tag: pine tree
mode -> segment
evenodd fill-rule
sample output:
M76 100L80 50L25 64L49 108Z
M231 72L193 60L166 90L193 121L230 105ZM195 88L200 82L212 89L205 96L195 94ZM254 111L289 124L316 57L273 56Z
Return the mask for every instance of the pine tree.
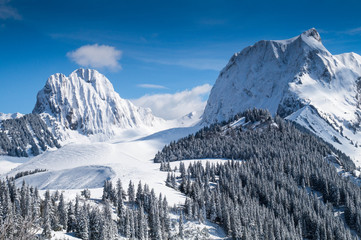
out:
M130 211L130 235L132 238L136 238L136 232L135 225L135 221L134 216L135 218L133 211Z
M117 233L115 223L112 218L112 212L110 204L107 200L104 207L103 215L104 217L103 231L105 236L105 239L113 239Z
M124 194L123 193L124 190L123 189L122 184L120 179L118 179L117 182L117 198L119 202L119 200L123 201Z
M144 240L145 238L145 228L144 230L145 224L145 218L144 213L143 206L140 206L138 212L138 239L140 240Z
M89 238L89 224L88 222L89 220L86 206L85 203L81 209L79 209L79 210L77 222L77 236L84 240L88 240Z
M139 181L136 195L136 201L138 205L138 206L143 205L143 192L142 185L141 181Z
M63 193L61 193L58 207L59 221L60 225L62 225L62 228L66 230L67 228L67 221L68 223L67 213L64 200L64 196Z
M72 232L76 231L77 224L76 221L75 213L74 211L72 202L69 202L69 204L67 214L67 220L68 218L67 225L67 232Z
M43 230L42 232L42 236L46 238L51 238L51 223L50 214L51 208L49 200L48 201L46 196L44 201L43 216L43 221L42 226ZM47 193L49 193L48 190Z
M134 183L133 185L132 181L129 182L128 191L128 199L130 203L134 203L135 201L135 196Z
M179 232L178 234L180 239L184 239L184 227L183 216L183 212L181 211L179 219Z
M128 240L131 236L132 231L131 227L132 229L131 222L131 217L130 210L127 209L126 213L125 224L125 236Z
M104 219L101 217L103 217L98 208L93 208L89 215L89 239L94 240L102 239L102 228L104 225Z

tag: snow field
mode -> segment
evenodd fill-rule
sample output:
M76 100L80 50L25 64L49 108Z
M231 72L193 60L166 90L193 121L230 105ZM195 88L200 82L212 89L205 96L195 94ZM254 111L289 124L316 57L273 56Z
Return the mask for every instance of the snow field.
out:
M115 184L118 178L122 181L123 186L127 188L130 180L136 187L140 180L143 184L147 183L152 190L153 187L158 196L161 192L166 197L170 205L184 203L185 198L184 195L165 185L165 181L168 173L159 171L160 165L152 160L155 155L163 146L171 141L187 135L198 130L199 126L191 128L176 128L163 131L148 136L139 134L139 129L133 132L129 130L123 135L118 136L117 138L107 142L95 142L85 141L81 143L70 143L55 151L47 151L43 154L31 158L26 162L9 171L6 175L13 176L19 172L37 169L47 169L47 171L26 176L18 179L16 183L20 185L23 180L36 187L43 190L48 189L63 191L73 197L84 188L89 188L92 194L92 198L101 198L101 188L105 180L111 179ZM10 168L6 162L3 173ZM0 159L8 159L9 157L1 157Z

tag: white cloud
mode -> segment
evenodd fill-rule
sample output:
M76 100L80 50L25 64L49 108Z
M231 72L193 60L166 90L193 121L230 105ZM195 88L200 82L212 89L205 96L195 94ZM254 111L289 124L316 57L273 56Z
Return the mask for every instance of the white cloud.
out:
M169 120L172 119L177 119L184 116L189 113L195 111L198 113L203 112L207 101L203 98L207 97L212 87L212 86L208 84L203 84L205 85L198 86L190 90L186 90L172 94L164 94L146 95L138 99L131 100L135 105L150 108L155 115Z
M112 70L120 70L121 66L118 61L120 60L122 53L121 51L112 46L93 44L95 45L86 45L79 48L74 51L67 53L67 57L81 66L87 67L102 68L108 68Z
M16 9L8 5L8 2L9 4L10 0L0 0L0 19L4 19L3 20L7 19L11 19L20 20L21 18L21 16Z
M139 84L136 86L143 88L159 89L167 89L167 87L161 85L149 84Z

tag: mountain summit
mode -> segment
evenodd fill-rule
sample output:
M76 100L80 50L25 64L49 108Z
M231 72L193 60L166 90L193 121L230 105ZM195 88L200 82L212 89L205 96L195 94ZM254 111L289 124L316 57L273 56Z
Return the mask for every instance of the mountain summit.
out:
M122 129L146 126L152 126L162 120L153 116L151 110L134 106L130 101L121 98L115 91L111 83L106 77L95 70L87 69L78 69L70 74L69 77L58 73L49 77L43 89L38 92L36 105L32 113L41 114L48 124L54 127L55 134L62 139L63 131L74 130L85 135L99 134L112 135L116 129Z
M318 32L315 28L312 28L308 30L301 34L306 37L312 37L316 40L320 42L321 42L321 38L319 33Z
M261 108L268 109L273 115L277 114L281 116L298 122L352 156L359 155L356 142L361 144L361 136L359 132L361 120L361 56L354 53L347 53L339 55L333 55L323 46L320 35L316 29L312 28L293 38L285 40L260 41L233 55L226 67L221 71L212 90L203 115L203 122L210 123L226 120L238 113L250 108ZM327 126L330 131L323 131ZM312 116L313 121L308 120Z

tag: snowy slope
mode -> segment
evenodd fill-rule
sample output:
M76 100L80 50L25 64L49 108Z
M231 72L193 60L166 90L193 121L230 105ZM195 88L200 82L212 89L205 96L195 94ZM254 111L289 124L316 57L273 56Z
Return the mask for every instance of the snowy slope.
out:
M68 78L62 74L55 74L49 77L43 89L38 92L36 105L32 113L41 114L43 118L53 130L54 134L62 140L73 137L74 132L87 136L91 135L100 134L106 137L114 135L118 129L126 129L140 127L152 127L160 125L165 121L153 116L150 109L141 108L134 105L129 101L121 98L115 91L111 83L106 77L95 70L87 69L78 69L70 74Z
M85 166L55 171L44 172L26 176L21 178L17 180L16 184L20 186L23 181L32 186L36 186L40 189L75 189L98 188L103 187L104 180L109 180L115 176L114 171L110 167L98 166L90 165L92 166Z
M13 169L26 162L30 159L27 158L23 158L13 157L8 156L0 155L0 175L5 174L9 172Z
M115 140L100 142L68 143L58 150L48 151L31 159L8 172L6 175L13 176L19 172L37 169L46 169L46 172L38 173L21 178L17 180L20 185L23 179L32 185L44 189L76 189L78 194L80 189L87 187L93 188L92 195L100 197L95 193L102 191L96 188L102 187L104 180L109 178L115 181L120 178L125 186L132 180L136 185L140 181L148 184L150 188L154 188L157 194L161 193L166 195L170 205L176 204L184 202L184 195L166 186L165 181L168 173L159 171L160 165L153 162L154 155L171 141L184 137L199 130L199 127L181 128L171 129L162 132L158 135L151 135L148 137L143 133L138 132L137 129L128 130L127 137L123 137ZM9 161L9 156L2 161ZM4 157L0 155L0 163Z
M354 53L349 53L338 55L332 55L323 45L319 34L315 29L311 29L298 36L287 40L275 41L260 41L253 45L246 48L233 56L227 65L221 72L211 92L203 117L203 122L207 124L228 119L237 113L250 108L261 108L268 109L273 115L278 114L285 118L305 106L310 106L316 110L312 118L321 118L317 121L311 121L310 125L302 121L298 122L308 128L319 129L327 125L329 130L337 132L347 142L361 142L360 126L361 114L360 108L361 94L361 56ZM329 138L324 138L356 160L361 158L355 146L350 148L337 144ZM314 113L308 112L307 117ZM330 131L329 135L336 135Z
M25 115L22 114L20 113L15 113L11 114L11 113L6 114L4 113L0 113L0 121L8 119L12 119L19 118Z

